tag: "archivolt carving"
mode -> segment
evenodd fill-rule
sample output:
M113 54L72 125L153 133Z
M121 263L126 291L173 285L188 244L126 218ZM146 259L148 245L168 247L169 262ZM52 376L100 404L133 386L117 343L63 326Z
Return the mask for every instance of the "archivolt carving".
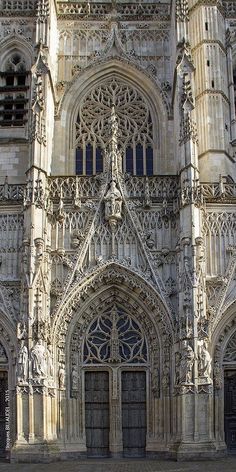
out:
M0 307L8 317L9 321L12 322L16 321L19 310L20 295L19 291L19 287L7 287L0 283Z
M58 114L59 114L68 107L73 108L75 113L77 109L75 107L78 102L78 94L79 82L83 83L83 88L92 71L94 80L94 70L95 66L100 77L99 69L105 78L113 76L115 75L130 84L133 76L138 88L140 83L146 83L145 90L153 100L153 90L156 95L159 106L165 118L166 118L166 113L170 113L170 108L169 98L160 83L157 77L153 78L149 72L140 65L125 54L120 56L118 53L114 54L101 56L97 56L91 60L85 68L75 73L72 80L64 83L65 87L64 94L58 108ZM73 120L77 118L77 116L73 116ZM88 89L89 84L87 84Z
M9 359L10 354L13 359L15 362L17 346L17 341L12 329L10 328L5 316L4 313L0 312L1 323L0 324L0 339L2 340L2 344L4 347L4 349L8 358Z
M132 271L126 269L120 265L110 262L110 263L100 265L79 283L75 282L60 310L58 312L56 307L54 313L53 334L56 338L56 342L59 347L63 351L65 347L65 340L67 333L69 324L75 316L75 312L85 306L88 300L94 299L94 292L98 293L105 290L110 289L114 286L126 291L127 297L134 300L138 303L145 306L158 329L162 339L169 343L173 337L173 324L168 310L164 305L159 296L152 287L139 276Z

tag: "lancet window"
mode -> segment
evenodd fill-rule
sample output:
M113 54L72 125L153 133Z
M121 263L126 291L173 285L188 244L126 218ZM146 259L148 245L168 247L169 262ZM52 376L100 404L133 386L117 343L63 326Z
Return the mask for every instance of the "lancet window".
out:
M12 127L23 126L27 122L28 106L29 72L27 69L25 61L21 54L15 51L6 61L0 73L1 82L0 91L0 126Z
M152 115L147 102L142 94L134 87L118 78L112 78L99 84L87 93L80 104L76 126L76 174L85 175L91 175L99 173L103 171L103 152L106 146L108 137L107 128L112 106L114 105L118 121L119 135L119 144L123 157L123 171L135 175L153 175L153 154L154 144Z

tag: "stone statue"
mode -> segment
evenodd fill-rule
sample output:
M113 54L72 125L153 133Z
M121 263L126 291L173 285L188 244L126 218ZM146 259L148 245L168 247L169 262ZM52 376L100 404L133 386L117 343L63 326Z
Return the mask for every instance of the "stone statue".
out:
M201 340L199 341L198 342L198 364L199 376L205 378L207 382L211 382L211 368L212 360L210 355L207 349L206 341L202 340Z
M154 397L158 397L159 395L160 386L159 383L159 369L156 367L153 368L152 377L152 390Z
M162 384L163 389L166 390L169 388L170 384L170 369L166 361L163 367Z
M65 387L65 369L63 364L62 363L59 367L58 373L59 389L64 389Z
M48 376L51 377L53 376L53 368L52 357L51 348L49 345L46 351L46 356L47 370Z
M46 377L47 373L47 361L46 350L41 339L39 339L36 343L34 347L32 348L31 352L32 372L34 376L43 378Z
M77 391L78 389L78 374L75 366L72 367L71 378L71 389Z
M185 340L183 343L182 353L180 363L180 382L181 384L192 383L192 379L194 360L194 354L193 350L187 341Z
M120 192L116 185L116 183L113 179L110 184L110 187L105 197L104 196L105 204L105 219L107 220L114 219L119 220L121 219L122 201L122 197Z
M146 244L149 249L153 249L155 245L155 242L152 232L147 232L146 235Z
M216 361L214 365L214 372L213 370L214 378L214 385L216 389L221 389L223 385L223 371L218 361Z
M27 380L28 374L28 350L25 344L24 345L24 340L21 340L20 343L20 348L18 353L18 357L17 374L19 380L24 382Z

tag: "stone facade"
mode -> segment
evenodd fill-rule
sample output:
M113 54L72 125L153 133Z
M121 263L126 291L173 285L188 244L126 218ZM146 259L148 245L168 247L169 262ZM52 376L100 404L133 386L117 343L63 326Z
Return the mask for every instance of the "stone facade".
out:
M130 455L163 456L181 460L200 457L214 458L236 448L234 419L236 390L236 153L235 89L236 85L236 2L231 0L111 1L0 0L0 176L0 386L2 402L1 452L15 461L39 461L72 458L102 453L114 456ZM137 409L129 418L134 390L138 392ZM135 449L127 432L130 427L137 443Z

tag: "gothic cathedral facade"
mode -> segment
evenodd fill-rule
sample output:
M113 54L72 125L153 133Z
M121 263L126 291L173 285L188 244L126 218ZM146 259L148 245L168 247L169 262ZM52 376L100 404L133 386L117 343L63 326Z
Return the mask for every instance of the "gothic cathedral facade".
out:
M236 75L236 2L232 0L109 0L105 1L49 0L0 0L0 351L0 455L15 461L39 461L87 457L167 457L179 460L202 457L213 458L236 450L236 126L235 103Z

